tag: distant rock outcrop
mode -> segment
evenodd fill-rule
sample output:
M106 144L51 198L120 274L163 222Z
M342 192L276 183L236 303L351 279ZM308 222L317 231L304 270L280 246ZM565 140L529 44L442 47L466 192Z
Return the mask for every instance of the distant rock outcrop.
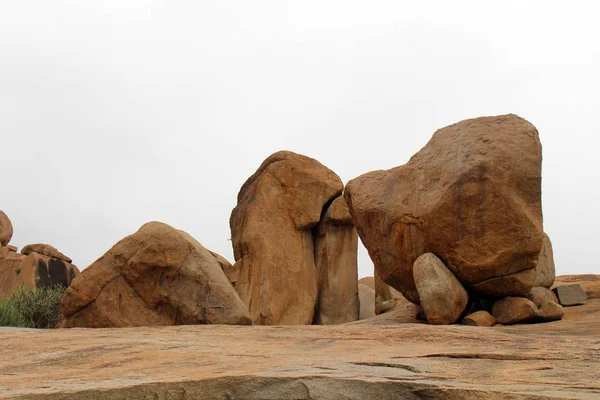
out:
M280 324L312 324L319 295L319 267L324 277L332 277L345 296L349 293L355 297L357 288L354 282L349 286L344 282L352 280L342 276L349 273L355 280L356 273L351 265L344 267L335 263L351 260L354 246L350 227L344 222L343 229L333 229L330 236L327 227L319 225L334 200L342 194L343 184L337 175L314 159L283 150L268 157L257 170L244 184L239 192L237 205L232 212L230 223L235 260L231 280L235 281L235 288L246 305L255 324L267 325ZM321 294L325 303L332 301L332 292L324 288ZM358 314L358 303L351 299L351 307L357 306L353 313ZM341 309L334 311L337 321Z
M159 222L151 222L144 225L135 233L121 240L104 255L87 268L72 282L61 304L62 319L60 327L116 327L197 324L251 324L251 319L244 305L223 272L219 259L186 233Z
M480 295L526 295L533 286L536 267L543 243L541 196L541 146L536 128L525 120L514 115L506 115L466 120L438 130L426 146L413 156L407 164L387 171L374 171L353 179L346 185L345 194L355 225L383 281L397 289L411 302L420 303L412 272L414 261L421 255L428 252L436 254L467 289L476 285Z
M12 224L10 220L6 214L0 209L0 247L8 245L12 237L13 233L13 229Z

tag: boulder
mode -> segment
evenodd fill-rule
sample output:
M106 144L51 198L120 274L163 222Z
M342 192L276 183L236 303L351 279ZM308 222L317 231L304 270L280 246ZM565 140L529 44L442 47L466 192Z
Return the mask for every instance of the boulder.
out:
M461 284L440 259L431 253L426 253L416 259L413 269L414 280L418 294L428 322L435 325L447 324L451 324L457 321L463 311L464 311L468 301L468 296L466 291Z
M360 303L359 320L367 319L375 316L375 291L370 287L364 284L359 283L358 288Z
M554 284L555 278L555 266L553 256L553 250L551 242L547 234L544 233L543 238L541 251L539 253L537 265L535 269L535 273L533 285L535 287L542 287L549 288Z
M539 309L543 304L547 302L554 302L558 303L558 300L552 291L544 287L535 287L527 294L527 298L533 302Z
M564 275L556 277L555 284L556 286L560 286L574 284L579 284L586 294L588 299L600 299L600 275L586 274L582 275Z
M438 130L426 146L411 158L407 164L385 171L370 172L352 180L346 185L345 194L356 228L383 281L397 289L410 301L418 303L420 298L412 274L413 263L421 255L429 252L438 255L463 285L468 286L516 274L535 268L542 245L541 172L541 146L536 128L515 114L466 120ZM490 286L480 285L480 292L485 295L504 295L501 287L507 280L503 279ZM533 274L519 279L525 293L533 286Z
M506 297L495 302L492 313L493 317L495 318L497 323L508 325L528 320L536 316L538 312L538 309L533 302L525 298L519 297Z
M394 308L397 303L402 303L404 300L402 294L395 289L388 285L382 280L377 271L375 271L374 282L374 286L376 294L375 305L375 311L377 315L384 313Z
M231 215L230 222L235 261L235 288L246 305L255 324L267 325L282 324L309 324L313 322L315 306L317 302L319 276L315 260L316 244L314 240L316 229L327 207L342 192L343 184L337 175L314 159L283 150L268 157L251 177L244 183L238 195L238 202Z
M135 233L123 239L74 279L61 304L62 321L59 326L63 328L76 327L100 328L109 327L156 326L194 324L252 324L248 312L222 270L218 259L187 233L160 222L151 222L144 225Z
M496 324L496 319L488 312L484 310L481 310L470 314L463 318L462 324L472 326L491 327Z
M38 288L59 285L66 287L70 285L72 281L79 273L78 267L68 262L36 253L32 253L28 255L19 254L12 251L4 252L0 251L0 298L7 298L13 293L22 285L32 288Z
M13 234L13 229L12 224L10 220L6 214L0 209L0 246L7 246L11 239Z
M585 292L580 285L576 284L569 285L559 286L553 289L553 291L558 299L560 304L563 306L571 306L583 304L587 301L587 296Z
M344 198L340 196L331 203L321 220L316 231L315 243L316 257L316 266L319 273L318 297L314 320L316 324L328 325L345 323L359 320L358 270L357 265L358 237L355 229Z
M54 247L50 245L46 244L29 244L22 248L21 253L25 255L28 255L32 253L36 253L50 257L58 259L71 263L72 259L66 256L60 252Z
M540 307L536 316L540 320L546 322L554 321L563 319L564 314L564 310L562 306L553 301L547 301Z

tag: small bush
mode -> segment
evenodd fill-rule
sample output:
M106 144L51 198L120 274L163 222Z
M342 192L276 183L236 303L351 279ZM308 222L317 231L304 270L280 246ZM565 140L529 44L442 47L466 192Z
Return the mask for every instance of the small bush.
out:
M8 326L32 328L45 329L50 329L55 328L60 319L60 304L67 289L61 285L51 287L33 288L22 286L6 300L0 300L0 326Z

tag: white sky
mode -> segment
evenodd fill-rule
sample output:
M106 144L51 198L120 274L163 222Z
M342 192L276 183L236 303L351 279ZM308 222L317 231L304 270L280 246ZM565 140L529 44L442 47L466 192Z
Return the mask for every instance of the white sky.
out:
M368 171L402 165L427 142L436 129L469 117L515 113L537 125L544 148L543 199L545 229L553 241L558 274L597 273L600 256L596 227L600 225L598 147L600 108L600 8L595 1L338 1L150 1L110 0L96 1L0 0L0 170L4 178L0 191L0 208L8 214L16 230L11 243L20 247L37 242L53 244L82 269L148 220L160 220L190 233L204 245L233 261L228 220L240 187L268 155L283 148L314 157L340 175L344 182ZM359 276L372 275L372 264L363 250L359 258Z

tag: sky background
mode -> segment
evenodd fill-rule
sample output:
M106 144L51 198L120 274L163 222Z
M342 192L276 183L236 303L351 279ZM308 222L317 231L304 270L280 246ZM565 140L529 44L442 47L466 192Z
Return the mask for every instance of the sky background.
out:
M159 220L190 233L206 247L233 261L228 220L240 187L270 153L285 149L313 157L340 175L344 183L365 172L402 165L428 141L436 129L470 117L515 113L537 126L543 146L543 192L544 228L553 241L557 274L600 273L598 235L600 194L598 157L600 105L600 8L594 1L417 1L148 1L114 0L94 1L0 0L0 169L4 178L0 191L0 207L11 218L15 232L11 244L19 246L40 242L52 244L84 268L147 221ZM359 276L373 275L373 266L363 248L359 255Z

